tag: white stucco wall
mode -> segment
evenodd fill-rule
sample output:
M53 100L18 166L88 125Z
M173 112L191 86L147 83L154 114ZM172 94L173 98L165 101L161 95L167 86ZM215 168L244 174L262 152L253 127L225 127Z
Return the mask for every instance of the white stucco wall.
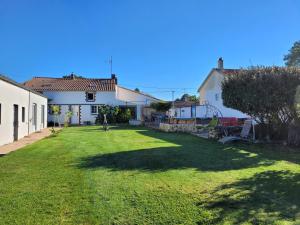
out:
M116 93L117 99L121 100L122 101L138 105L149 105L153 102L157 102L158 100L149 96L130 90L127 89L119 86L117 86L116 89Z
M91 102L86 101L86 91L71 91L73 92L65 91L66 92L46 91L42 93L50 99L49 104L61 105L61 113L59 117L60 122L63 123L65 119L65 114L69 109L69 105L80 105L81 125L86 121L91 121L89 122L94 123L97 115L91 113L91 105L100 105L104 104L116 106L132 106L136 107L137 120L141 120L142 107L146 105L150 105L150 102L159 101L149 96L145 95L117 86L115 92L96 92L96 96L95 101ZM54 121L54 117L51 115L49 115L48 121Z
M10 143L14 141L13 130L14 132L13 120L14 122L14 105L18 105L18 139L22 138L33 132L38 131L43 128L41 125L42 124L41 117L41 105L45 105L44 124L43 122L45 128L47 125L47 99L39 95L33 93L2 80L0 80L0 95L1 113L0 136L0 146L6 144ZM35 127L32 126L32 105L33 103L37 104L37 128L35 131ZM22 122L22 107L26 108L25 109L25 120L26 121Z
M213 71L211 75L199 92L200 96L200 103L202 103L206 102L218 108L221 112L224 118L225 117L230 117L245 118L249 117L247 115L237 110L230 108L228 108L223 105L222 94L222 82L224 78L222 74L217 71Z

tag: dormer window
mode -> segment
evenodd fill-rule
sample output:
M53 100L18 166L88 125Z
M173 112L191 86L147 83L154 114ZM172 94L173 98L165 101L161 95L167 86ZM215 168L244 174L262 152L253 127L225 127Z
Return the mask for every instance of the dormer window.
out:
M89 102L94 102L95 100L95 93L93 92L86 92L86 101Z

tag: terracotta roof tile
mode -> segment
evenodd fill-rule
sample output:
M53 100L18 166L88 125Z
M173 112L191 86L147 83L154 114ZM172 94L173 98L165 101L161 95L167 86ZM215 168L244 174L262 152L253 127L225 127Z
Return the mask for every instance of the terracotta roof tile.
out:
M117 82L115 78L109 79L96 79L76 77L76 78L69 77L63 78L58 78L38 77L34 77L34 78L24 83L25 86L34 90L39 91L115 91L115 86Z

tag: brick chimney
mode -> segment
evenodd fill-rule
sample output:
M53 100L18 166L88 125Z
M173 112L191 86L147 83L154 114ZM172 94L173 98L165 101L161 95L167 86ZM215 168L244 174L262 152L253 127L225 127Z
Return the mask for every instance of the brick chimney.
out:
M218 60L218 69L222 69L220 70L224 69L223 62L223 60L221 56Z
M115 74L111 74L111 79L114 79L115 80L115 84L117 84L117 78Z

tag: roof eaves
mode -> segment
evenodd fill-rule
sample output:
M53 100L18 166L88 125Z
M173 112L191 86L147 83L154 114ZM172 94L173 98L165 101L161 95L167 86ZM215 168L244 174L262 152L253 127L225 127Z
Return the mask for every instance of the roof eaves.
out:
M33 93L45 98L47 98L47 97L40 93L36 91L21 84L11 79L4 75L0 74L0 80L2 80L13 85L25 90L26 90Z
M146 93L140 92L130 89L123 87L119 85L116 85L119 87L132 92L146 96L154 99L158 101L164 101L162 100L157 98Z

